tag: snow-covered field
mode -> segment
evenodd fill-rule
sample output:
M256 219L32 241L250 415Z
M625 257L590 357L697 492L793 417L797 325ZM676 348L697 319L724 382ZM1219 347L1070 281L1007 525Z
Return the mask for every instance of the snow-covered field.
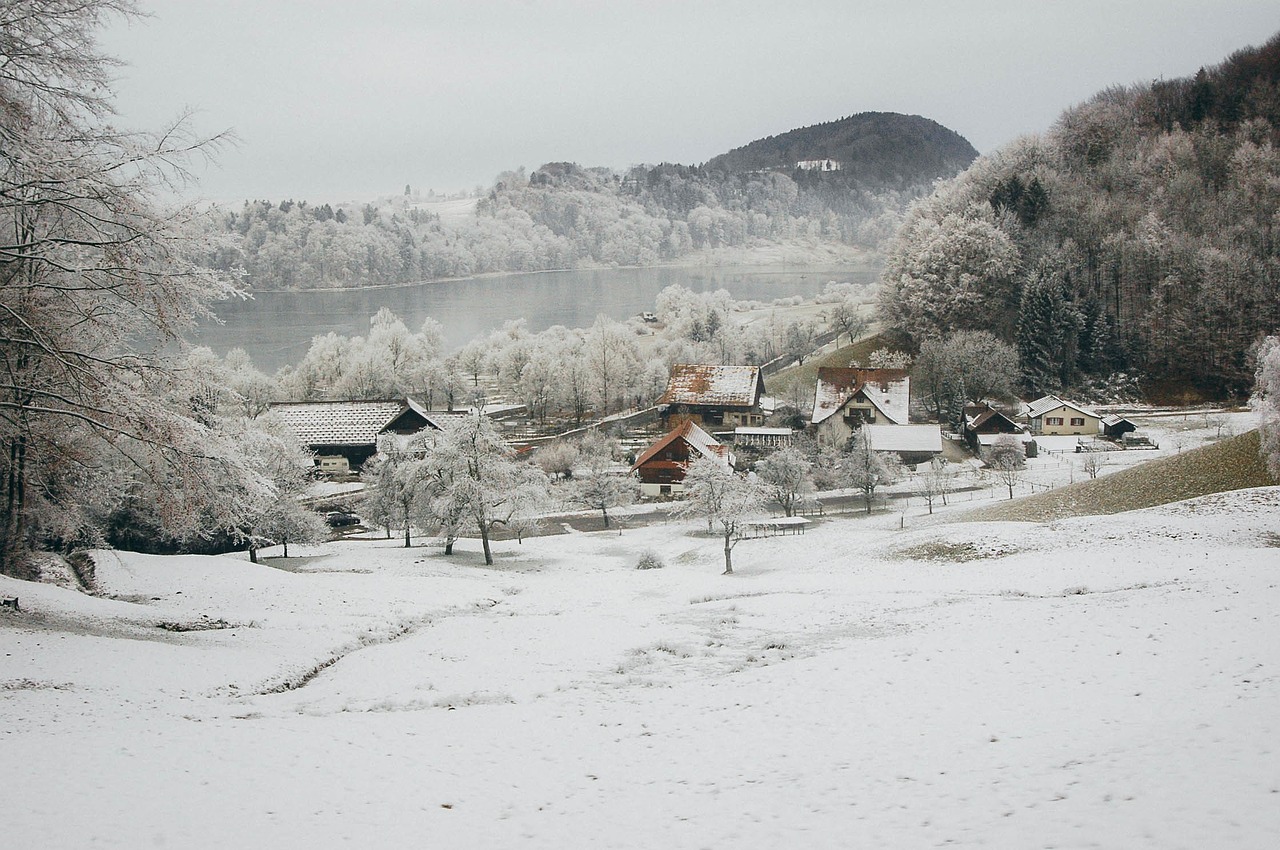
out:
M263 567L239 559L98 554L101 596L0 578L0 595L21 597L22 613L0 613L0 782L5 790L3 845L16 848L651 847L1277 847L1280 829L1280 488L1225 494L1147 512L1040 524L937 524L899 530L897 514L824 521L803 536L743 541L735 552L735 576L723 576L718 542L685 523L499 543L497 567L487 569L468 541L448 560L435 548L396 549L394 541L345 540ZM667 560L664 570L633 569L646 547Z

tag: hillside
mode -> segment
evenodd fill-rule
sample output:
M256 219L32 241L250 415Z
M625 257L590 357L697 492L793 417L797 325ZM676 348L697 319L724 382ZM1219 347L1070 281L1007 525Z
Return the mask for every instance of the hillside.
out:
M1077 516L1111 514L1157 506L1200 496L1248 488L1274 486L1280 483L1269 474L1259 454L1259 434L1253 431L1179 454L1156 460L1109 475L1036 495L979 509L965 514L963 519L971 521L1048 521Z
M971 144L957 133L929 119L919 116L880 112L866 112L833 121L801 128L755 141L713 158L705 164L706 171L736 174L770 170L798 171L801 175L870 188L902 189L931 184L934 180L952 176L969 165L979 155ZM840 163L840 171L805 174L795 167L797 162L826 159Z
M1143 375L1149 394L1180 398L1187 393L1223 400L1246 394L1253 381L1249 346L1280 325L1280 301L1274 295L1280 272L1280 35L1260 47L1242 50L1189 78L1113 87L1070 109L1043 135L1024 137L981 159L911 209L887 254L881 310L886 327L917 341L959 330L988 330L1019 347L1024 390L1030 394L1068 391L1118 372Z
M220 238L210 264L221 270L245 269L253 289L304 289L404 283L487 273L611 266L650 266L696 256L732 264L759 254L761 246L812 245L878 249L894 234L907 202L927 192L935 179L955 175L977 154L959 135L925 118L884 113L868 113L754 142L720 157L704 167L673 164L639 165L622 172L568 162L548 162L529 173L522 167L498 175L489 193L475 202L474 214L459 214L460 201L443 208L405 196L356 209L326 204L256 201L222 215L211 226ZM839 158L844 170L826 173L795 169L797 157Z

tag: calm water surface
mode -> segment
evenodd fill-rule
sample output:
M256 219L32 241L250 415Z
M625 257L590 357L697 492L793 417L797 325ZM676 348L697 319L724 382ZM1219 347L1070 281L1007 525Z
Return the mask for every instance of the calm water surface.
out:
M654 308L655 297L665 287L676 283L696 292L727 289L736 300L768 301L793 295L814 296L830 281L875 282L880 269L868 265L833 268L787 266L753 267L610 269L520 274L425 283L410 286L339 291L259 292L250 301L219 304L217 314L224 324L204 323L190 341L224 354L233 347L245 348L260 369L269 372L302 359L313 337L332 331L345 336L366 335L370 317L385 305L416 332L429 315L443 324L447 346L451 351L513 319L524 318L533 333L555 325L588 327L600 313L620 320Z

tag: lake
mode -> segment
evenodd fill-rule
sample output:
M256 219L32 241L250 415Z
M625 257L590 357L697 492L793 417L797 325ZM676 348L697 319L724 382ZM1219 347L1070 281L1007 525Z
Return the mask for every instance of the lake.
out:
M314 336L333 332L346 336L367 335L370 318L382 307L390 308L415 333L429 315L443 324L446 347L453 350L513 319L526 318L529 331L538 332L554 325L589 327L600 313L619 320L653 309L658 292L675 283L697 292L727 289L736 300L770 301L794 295L813 297L831 281L870 283L878 280L879 267L867 265L834 267L673 267L606 269L517 274L422 283L408 286L331 291L270 291L255 293L253 300L222 303L216 311L223 324L203 323L190 340L223 355L234 346L245 349L259 368L268 373L302 360Z

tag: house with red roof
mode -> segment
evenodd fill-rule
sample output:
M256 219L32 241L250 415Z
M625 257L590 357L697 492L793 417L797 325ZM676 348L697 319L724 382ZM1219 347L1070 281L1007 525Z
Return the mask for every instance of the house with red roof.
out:
M723 445L693 421L686 419L654 443L641 454L631 468L640 478L642 495L657 496L679 493L683 488L684 477L689 467L696 459L707 457L732 468L735 459L728 446Z

